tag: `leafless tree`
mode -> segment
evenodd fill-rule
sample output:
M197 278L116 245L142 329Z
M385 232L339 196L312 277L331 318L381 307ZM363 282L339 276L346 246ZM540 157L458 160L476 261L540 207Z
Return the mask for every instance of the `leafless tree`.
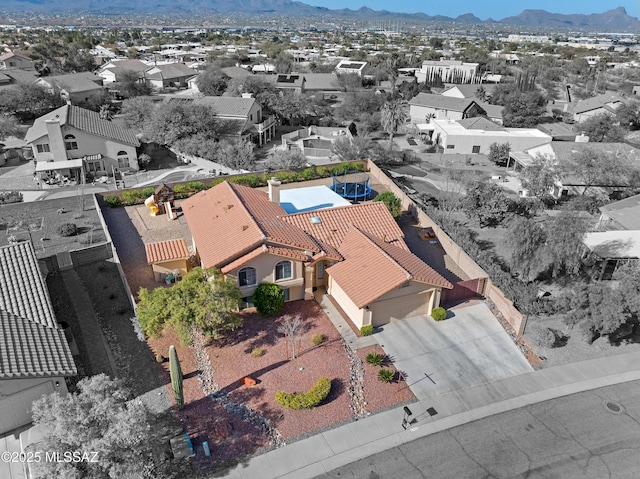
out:
M285 315L282 320L282 324L278 327L277 331L284 335L286 340L286 354L289 355L289 346L291 346L291 359L297 358L296 343L297 342L299 347L302 335L306 332L306 326L299 315L293 316Z

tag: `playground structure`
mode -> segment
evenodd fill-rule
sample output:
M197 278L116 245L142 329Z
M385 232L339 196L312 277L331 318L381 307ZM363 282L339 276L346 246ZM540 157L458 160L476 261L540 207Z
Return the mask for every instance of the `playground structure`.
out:
M346 171L341 175L337 175L333 174L331 178L331 184L330 189L342 197L349 200L356 201L364 201L368 199L371 193L372 189L371 187L372 183L371 177L365 172L360 172L354 171L350 173Z
M176 218L175 205L175 192L171 187L163 183L157 187L153 194L144 201L145 206L149 208L151 216L156 216L165 213L168 215L168 219L171 220Z

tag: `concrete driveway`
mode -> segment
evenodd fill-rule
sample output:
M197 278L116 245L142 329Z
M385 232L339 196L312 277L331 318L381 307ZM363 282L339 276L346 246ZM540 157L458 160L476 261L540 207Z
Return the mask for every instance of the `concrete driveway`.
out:
M468 388L477 385L494 381L498 379L530 372L532 368L485 304L478 303L450 311L451 317L444 321L436 322L429 317L415 317L385 325L374 335L378 342L391 359L398 370L403 371L406 382L419 400L441 394L449 391Z

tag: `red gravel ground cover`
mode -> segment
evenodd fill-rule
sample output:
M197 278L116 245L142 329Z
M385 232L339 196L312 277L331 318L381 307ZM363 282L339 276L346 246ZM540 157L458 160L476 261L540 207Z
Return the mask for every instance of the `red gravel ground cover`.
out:
M329 319L315 301L295 301L286 304L276 317L263 318L253 310L242 311L243 327L220 340L210 342L206 348L212 364L215 383L228 394L229 399L247 405L263 416L271 420L273 425L287 441L353 418L349 405L350 365L339 334ZM224 465L269 445L266 436L257 428L226 411L222 406L204 395L198 378L193 348L182 345L171 330L161 338L148 340L153 352L168 356L168 349L171 344L176 346L183 370L185 409L175 412L196 447L195 464L200 468ZM413 395L404 382L385 384L377 380L377 367L365 363L365 398L368 403L367 410L371 412L414 399ZM291 410L283 407L275 401L275 391L304 392L311 388L322 375L332 379L332 390L328 398L318 407L306 410ZM291 361L284 336L277 331L285 315L300 315L307 328L300 341L298 357ZM169 363L156 364L170 396L173 401L169 372ZM383 352L377 345L356 351L364 363L367 352ZM324 335L324 342L316 347L310 339L315 334ZM201 445L206 440L210 444L211 458L204 455ZM247 375L258 382L252 387L244 385L243 380ZM227 437L220 437L215 433L226 428L230 433ZM263 355L256 357L251 354L255 347L262 349Z

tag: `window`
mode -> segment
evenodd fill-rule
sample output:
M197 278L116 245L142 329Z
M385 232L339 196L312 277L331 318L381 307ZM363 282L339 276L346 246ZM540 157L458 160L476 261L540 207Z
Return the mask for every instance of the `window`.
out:
M94 161L92 162L88 162L86 163L87 167L87 171L90 172L104 171L104 167L103 169L102 164L100 161Z
M64 137L64 139L66 150L77 150L78 148L77 143L75 140L75 136L74 136L70 134Z
M317 279L323 279L324 277L324 264L323 262L319 262L317 266Z
M247 267L240 270L238 274L238 282L240 287L255 285L256 283L256 272L255 268L251 267Z
M480 146L473 146L472 149L472 153L477 154L481 153L480 152Z
M127 168L130 166L127 152L123 151L119 151L117 156L118 166L120 168Z
M38 144L37 146L36 144L37 152L39 153L50 152L50 149L49 144Z
M248 296L250 297L245 297L241 298L241 309L250 308L254 307L254 305L252 301L252 296Z
M289 301L290 299L290 292L288 288L287 289L283 289L284 295L284 299L285 301Z
M456 146L452 144L448 144L450 145L447 145L447 149L454 149L455 147Z
M277 281L283 279L291 278L292 274L291 261L282 261L277 263L275 267L275 280Z

